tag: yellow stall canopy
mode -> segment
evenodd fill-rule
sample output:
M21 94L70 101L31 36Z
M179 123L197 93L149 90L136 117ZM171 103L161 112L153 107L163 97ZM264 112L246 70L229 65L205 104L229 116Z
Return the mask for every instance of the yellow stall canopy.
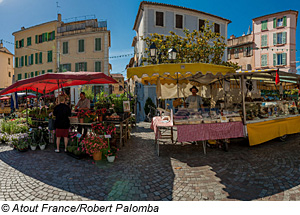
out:
M188 84L190 80L195 81L202 79L207 79L209 75L210 82L219 77L224 76L229 73L233 73L235 72L234 68L218 65L209 64L201 63L184 63L180 64L163 64L151 65L140 67L129 68L127 71L127 78L129 79L135 76L142 79L142 84L157 84L159 78L160 84Z

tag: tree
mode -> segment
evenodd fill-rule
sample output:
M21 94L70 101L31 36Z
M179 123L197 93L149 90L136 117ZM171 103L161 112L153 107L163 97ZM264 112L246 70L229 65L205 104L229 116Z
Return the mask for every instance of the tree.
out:
M200 31L195 30L191 32L186 29L183 30L185 37L178 36L173 32L171 30L170 35L150 34L150 37L141 37L141 39L145 41L148 48L153 42L156 45L159 58L156 58L156 62L153 62L150 56L150 50L146 49L147 58L143 58L143 62L147 62L148 64L159 63L170 63L170 60L168 58L168 50L174 47L177 51L177 56L173 63L193 63L197 62L202 63L209 63L219 65L225 64L222 60L226 46L225 39L220 33L216 33L212 31L212 27L206 19L205 21L205 25L201 27ZM238 65L237 64L231 63L226 64L233 67Z

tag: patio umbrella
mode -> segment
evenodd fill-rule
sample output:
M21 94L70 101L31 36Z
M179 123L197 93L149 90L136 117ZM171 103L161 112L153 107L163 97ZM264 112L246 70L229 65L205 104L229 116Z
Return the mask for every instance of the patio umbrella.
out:
M34 98L38 98L34 95L28 95L28 96L23 99L25 99L30 98L28 99Z
M3 96L5 97L1 97L0 100L9 100L10 98L11 97Z
M36 91L40 93L48 93L58 89L61 87L76 86L76 85L99 84L109 84L118 83L117 81L101 72L65 72L63 73L49 73L42 75L37 76L29 79L18 81L12 85L1 91L0 90L0 95L2 95L19 91L30 90Z

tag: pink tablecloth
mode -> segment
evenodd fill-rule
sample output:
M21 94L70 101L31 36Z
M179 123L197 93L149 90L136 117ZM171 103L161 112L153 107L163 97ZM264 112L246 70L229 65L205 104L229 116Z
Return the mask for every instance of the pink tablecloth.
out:
M229 122L227 123L216 123L206 124L184 125L176 125L177 128L178 142L199 141L208 140L222 139L244 137L243 123L241 122Z
M166 122L161 122L163 121L161 117L153 117L150 128L153 130L154 130L156 140L157 139L159 139L161 134L158 128L161 127L173 127L173 123L172 121L165 123Z

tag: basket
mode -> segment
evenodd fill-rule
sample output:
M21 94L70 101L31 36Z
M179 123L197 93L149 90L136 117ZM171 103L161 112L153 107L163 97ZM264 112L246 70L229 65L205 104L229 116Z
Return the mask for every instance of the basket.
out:
M70 123L78 123L79 121L78 122L78 117L69 117Z

